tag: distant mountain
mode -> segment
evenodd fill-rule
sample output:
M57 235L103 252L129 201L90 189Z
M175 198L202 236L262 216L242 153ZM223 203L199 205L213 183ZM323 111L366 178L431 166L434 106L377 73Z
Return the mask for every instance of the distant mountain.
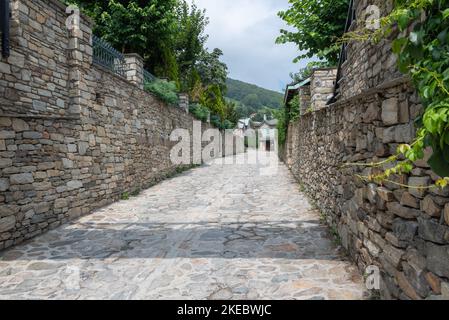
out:
M258 86L241 81L228 78L227 81L227 88L228 88L226 97L230 100L236 102L237 106L237 110L239 117L244 118L255 113L266 113L266 109L278 109L282 107L283 101L283 96L281 93L259 87Z

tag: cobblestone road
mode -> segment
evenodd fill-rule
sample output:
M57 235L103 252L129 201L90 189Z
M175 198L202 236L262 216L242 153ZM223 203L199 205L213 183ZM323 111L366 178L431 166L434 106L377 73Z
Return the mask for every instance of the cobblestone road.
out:
M129 200L116 203L0 254L0 299L245 299L361 299L364 295L362 280L355 267L342 256L328 234L327 228L319 223L319 215L313 209L284 165L280 163L276 176L261 176L257 165L226 165L212 164L197 168L174 178L167 180Z

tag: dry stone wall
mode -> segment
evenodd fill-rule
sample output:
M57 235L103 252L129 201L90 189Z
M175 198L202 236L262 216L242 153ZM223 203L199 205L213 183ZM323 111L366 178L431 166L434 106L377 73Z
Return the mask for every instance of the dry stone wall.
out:
M362 50L358 44L350 44L348 51L349 57L342 71L343 79L340 99L335 103L324 108L302 115L299 120L289 125L286 149L286 162L316 205L339 236L343 245L363 273L373 264L381 269L381 297L391 299L449 299L449 188L425 190L413 187L430 185L439 178L429 167L425 161L418 161L414 170L408 175L394 176L391 181L410 186L408 189L386 181L382 186L364 183L356 176L382 172L386 167L376 169L359 166L344 166L348 163L367 163L383 161L395 153L399 144L410 143L415 136L415 120L422 114L423 108L415 91L406 78L398 75L389 45L384 43L382 49L375 45L364 44ZM367 1L360 1L357 10L359 15Z
M97 66L92 63L92 40L91 23L85 16L81 20L81 31L69 31L65 26L65 6L55 0L13 0L12 13L11 57L0 61L0 250L19 243L118 199L125 192L130 193L147 187L177 171L178 167L172 164L169 158L170 149L176 143L168 140L173 128L192 129L194 118L177 106L169 106L141 89L142 74L132 73L125 79ZM130 65L139 65L139 57L131 54L127 58ZM203 124L203 130L210 128L209 124Z
M308 110L310 106L311 101L310 92L310 87L309 85L307 86L303 86L299 88L299 94L300 114L305 114Z
M413 89L405 84L380 90L376 93L326 108L303 116L289 127L287 161L292 171L303 185L320 210L326 215L329 224L336 228L343 244L363 272L369 265L378 265L382 272L382 296L386 298L413 299L429 298L441 294L440 285L447 285L449 276L449 190L419 190L412 188L402 188L389 182L382 186L362 182L356 175L368 175L376 172L369 168L350 166L344 167L345 163L363 163L383 161L394 153L399 144L412 142L415 132L414 121L420 113L421 105ZM411 175L395 176L392 181L413 186L427 186L439 178L430 169L425 161L418 161Z
M2 114L21 115L33 115L57 117L70 116L69 103L69 74L71 70L67 53L69 42L68 32L65 23L66 17L65 6L56 1L24 1L12 0L11 5L11 57L0 60L0 102Z
M346 51L347 55L347 61L343 63L341 72L343 76L340 82L340 91L342 99L348 98L380 85L398 78L401 74L396 67L397 63L397 59L395 55L391 54L392 42L387 39L375 44L367 42L357 41L348 43ZM366 20L372 13L368 10L370 6L375 5L379 10L380 15L383 16L390 12L393 7L393 0L357 0L355 3L355 14L356 18L351 25L350 32L358 27L363 28L366 24ZM395 36L394 32L391 37Z

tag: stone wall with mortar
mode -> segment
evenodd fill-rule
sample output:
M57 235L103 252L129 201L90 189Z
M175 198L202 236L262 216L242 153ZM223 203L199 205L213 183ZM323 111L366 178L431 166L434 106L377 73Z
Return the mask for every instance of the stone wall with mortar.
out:
M194 118L178 107L167 105L142 89L138 82L141 77L138 73L129 74L127 80L92 64L92 41L91 22L83 16L80 30L69 31L65 26L65 6L55 0L45 1L13 0L12 5L12 15L11 58L0 60L0 202L0 251L119 199L124 192L131 193L147 187L177 171L178 167L172 164L169 158L171 147L176 143L168 140L173 128L192 129ZM129 64L136 65L138 57L128 56ZM207 124L202 124L202 130L212 128Z
M393 182L411 186L406 188L387 182L382 186L362 182L356 175L366 175L383 171L386 167L377 169L355 166L343 166L347 163L367 163L383 161L395 153L399 144L412 142L416 131L415 121L422 113L423 108L415 91L406 78L399 76L394 64L384 61L394 61L393 55L386 44L385 51L379 50L378 46L365 44L365 49L360 51L355 44L349 47L349 58L343 71L344 79L340 99L330 106L301 116L299 120L289 126L286 150L286 162L313 201L340 238L342 243L363 274L368 266L375 265L381 269L381 297L391 299L449 299L449 188L425 190L413 188L417 186L427 186L435 182L439 177L431 171L426 161L418 161L411 174L392 177ZM367 59L365 53L377 51L378 57ZM366 5L366 1L359 1L360 5Z

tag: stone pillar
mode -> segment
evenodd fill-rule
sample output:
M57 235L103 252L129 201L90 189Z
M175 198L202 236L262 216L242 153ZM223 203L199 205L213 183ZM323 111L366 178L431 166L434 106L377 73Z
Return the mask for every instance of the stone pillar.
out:
M179 107L184 110L187 112L185 113L189 113L189 98L188 94L184 93L180 93L179 96Z
M80 116L84 110L89 106L91 98L91 94L89 90L88 80L87 76L92 65L93 54L92 37L92 28L93 22L85 16L81 18L74 19L72 24L67 26L69 30L68 62L69 68L69 93L70 97L68 113L73 116ZM73 12L66 12L70 17L74 17Z
M132 54L127 54L125 55L126 71L127 80L132 83L139 87L140 89L144 89L144 67L143 58L139 55L135 53L130 53Z
M21 8L18 0L12 0L11 3L11 10L10 15L11 13L10 26L10 41L16 41L18 45L24 46L28 44L28 43L23 37L23 30L20 21L20 9L25 10L27 10L23 7Z
M337 70L336 68L323 68L314 70L311 79L310 91L311 101L314 110L318 110L326 107L327 101L332 97L336 80Z
M307 113L307 112L310 107L310 99L311 101L310 92L310 85L306 85L299 88L299 97L300 111L300 115L303 115Z

